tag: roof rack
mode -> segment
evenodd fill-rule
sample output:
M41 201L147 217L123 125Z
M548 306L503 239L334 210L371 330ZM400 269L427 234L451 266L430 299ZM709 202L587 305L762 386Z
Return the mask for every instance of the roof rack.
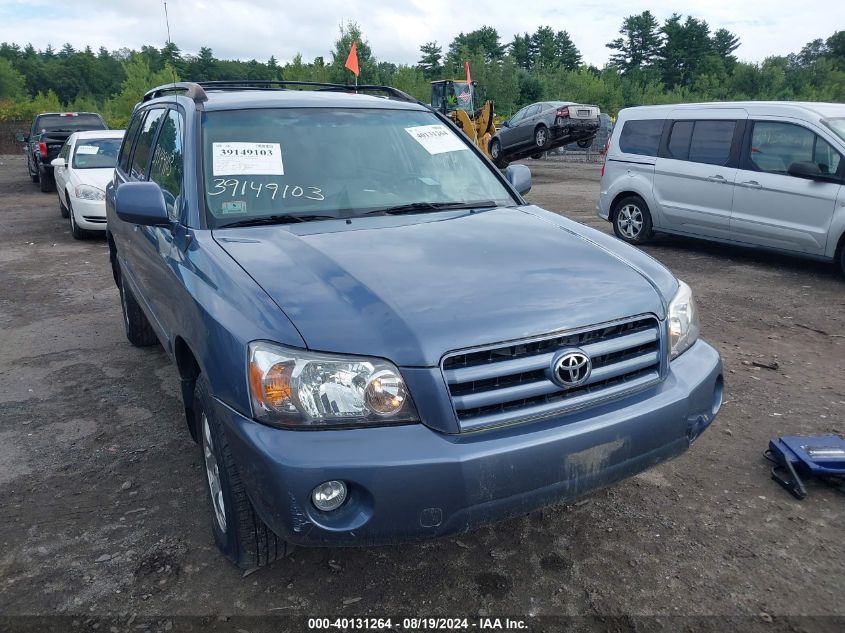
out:
M208 101L206 90L223 91L248 90L280 90L312 88L318 91L349 92L357 93L364 92L382 92L389 98L428 106L399 89L388 86L378 85L355 85L302 81L268 80L222 80L220 81L180 82L163 85L148 91L143 98L143 102L172 93L181 93L197 102Z
M174 82L156 87L144 94L141 102L145 102L172 93L181 93L197 102L207 101L207 96L200 84L193 82Z

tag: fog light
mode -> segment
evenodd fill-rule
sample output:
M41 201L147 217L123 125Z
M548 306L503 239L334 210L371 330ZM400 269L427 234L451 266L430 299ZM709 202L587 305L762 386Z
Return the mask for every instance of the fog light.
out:
M347 493L347 489L344 482L336 480L332 480L323 483L314 488L312 492L312 501L316 508L322 511L331 511L340 507L346 499Z

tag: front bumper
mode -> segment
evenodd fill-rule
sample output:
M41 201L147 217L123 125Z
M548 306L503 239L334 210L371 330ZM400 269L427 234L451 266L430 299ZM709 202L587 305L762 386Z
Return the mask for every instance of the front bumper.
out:
M433 537L457 532L574 498L614 483L682 453L714 419L722 400L722 369L718 352L701 340L671 364L669 375L659 385L621 400L557 418L473 434L446 435L421 424L391 427L329 431L288 431L262 426L218 402L219 414L228 430L230 445L249 496L261 517L281 538L298 545L354 545L379 544ZM310 502L310 493L317 484L334 479L346 480L350 496L341 508L331 513L320 512Z
M106 215L105 200L95 201L70 196L71 204L74 214L75 221L79 227L85 230L100 231L105 231L106 227Z

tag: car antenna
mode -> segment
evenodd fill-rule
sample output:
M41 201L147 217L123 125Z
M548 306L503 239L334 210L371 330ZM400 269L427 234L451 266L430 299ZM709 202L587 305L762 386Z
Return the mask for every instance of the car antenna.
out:
M169 19L166 0L163 0L166 27L167 35L167 43L169 50L172 45L171 33L170 32ZM173 76L173 85L175 90L177 80L175 67L171 65L171 69Z

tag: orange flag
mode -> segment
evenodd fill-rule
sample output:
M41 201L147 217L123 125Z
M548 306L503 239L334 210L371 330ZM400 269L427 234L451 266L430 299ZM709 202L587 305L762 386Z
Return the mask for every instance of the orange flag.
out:
M355 74L357 78L359 75L359 68L356 43L353 40L349 54L345 63L345 67Z
M465 62L466 76L466 82L471 86L472 82L470 72L469 62L467 61Z

